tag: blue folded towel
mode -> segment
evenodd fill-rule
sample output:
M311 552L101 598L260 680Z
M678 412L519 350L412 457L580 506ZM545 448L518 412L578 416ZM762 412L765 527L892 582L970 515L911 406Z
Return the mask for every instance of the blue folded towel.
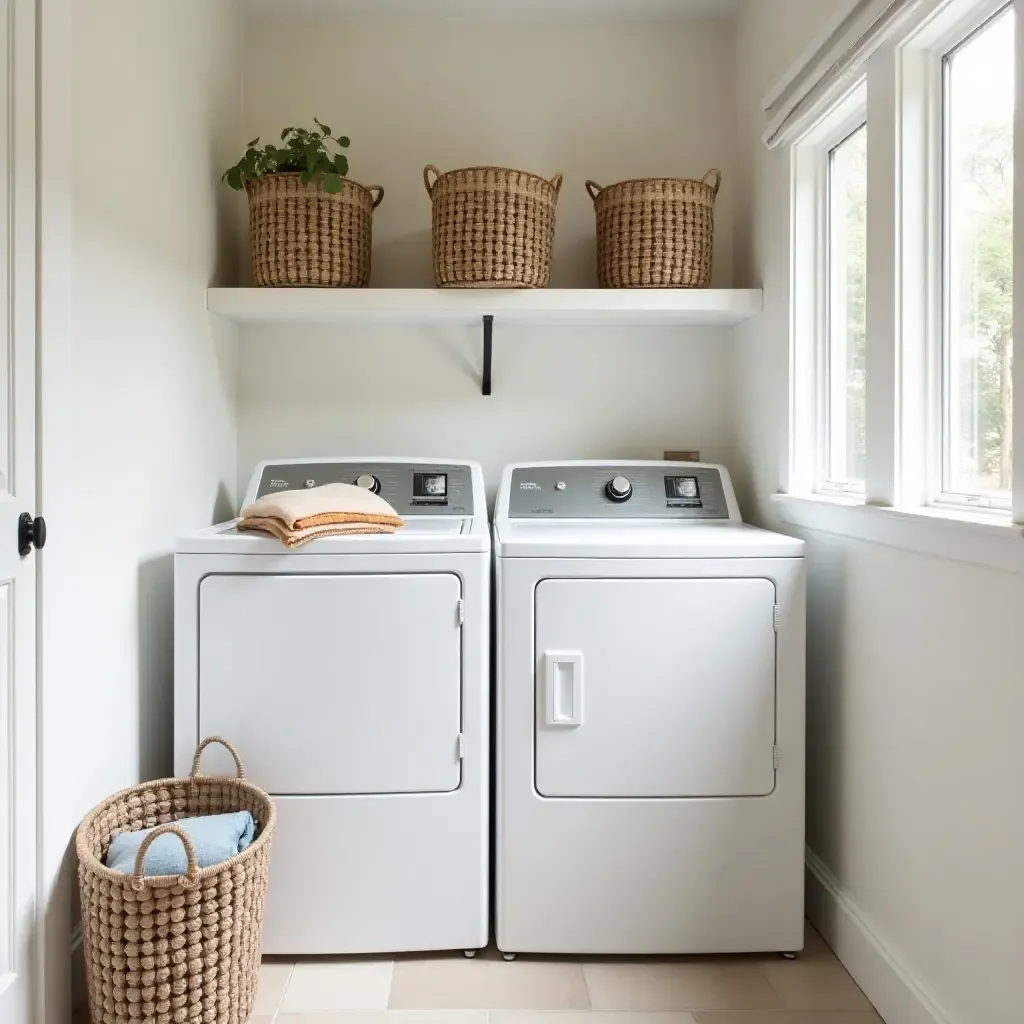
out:
M255 822L250 811L237 812L181 819L173 823L187 834L194 844L199 868L210 867L240 853L250 845L255 835ZM185 875L187 871L187 855L181 840L173 834L166 834L158 837L146 852L142 872L147 876L170 875ZM134 871L136 855L143 840L154 828L132 832L122 833L112 839L106 858L106 866L115 871L130 873Z

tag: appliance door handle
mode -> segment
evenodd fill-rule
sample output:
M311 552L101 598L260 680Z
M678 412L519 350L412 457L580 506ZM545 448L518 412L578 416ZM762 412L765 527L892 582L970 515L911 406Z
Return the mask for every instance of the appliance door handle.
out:
M583 656L581 651L549 651L545 653L546 709L546 724L556 727L577 727L583 725Z

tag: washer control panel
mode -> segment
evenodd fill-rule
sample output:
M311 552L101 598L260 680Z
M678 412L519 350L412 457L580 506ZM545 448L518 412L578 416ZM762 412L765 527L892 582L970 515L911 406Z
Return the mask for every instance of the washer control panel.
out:
M719 467L684 463L610 464L605 465L591 464L581 465L518 467L512 470L508 503L508 518L565 519L730 519L729 504L726 488L731 486Z
M274 463L264 467L257 489L257 497L280 491L308 488L340 482L363 487L381 496L402 516L423 515L475 515L471 469L468 465L418 463L325 461L321 463Z

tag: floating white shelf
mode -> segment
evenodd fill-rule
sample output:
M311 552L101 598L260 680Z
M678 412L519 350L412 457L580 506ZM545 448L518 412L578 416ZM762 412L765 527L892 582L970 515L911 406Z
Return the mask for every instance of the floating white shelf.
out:
M497 324L656 326L732 326L762 312L762 292L758 289L652 289L648 290L576 289L494 290L420 288L416 289L256 288L212 288L208 290L208 310L240 324L290 323L342 323L352 321L400 322L426 324L444 322L479 326L484 316L493 316Z

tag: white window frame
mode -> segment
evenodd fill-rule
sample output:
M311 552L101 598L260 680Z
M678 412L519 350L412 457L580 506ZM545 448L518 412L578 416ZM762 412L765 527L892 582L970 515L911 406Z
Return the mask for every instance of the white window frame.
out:
M813 494L855 495L863 492L846 481L829 480L831 432L830 428L832 331L830 301L830 277L829 197L832 151L868 122L866 84L860 80L836 103L832 110L792 147L793 219L793 328L791 342L792 393L795 397L791 420L791 485Z
M943 491L943 254L943 70L943 57L1008 5L1006 0L929 0L901 27L899 39L889 41L872 53L860 70L861 80L830 104L828 111L792 143L791 381L790 455L783 512L802 496L820 509L823 501L920 515L920 522L942 515L961 528L967 522L1004 526L1024 522L1024 385L1024 346L1019 345L1014 367L1014 450L1017 454L1012 505ZM861 497L829 487L822 473L821 346L828 343L821 312L827 296L821 267L825 228L823 204L813 184L830 149L850 128L854 109L868 125L868 245L867 458L865 492ZM1015 322L1024 322L1024 159L1015 162L1014 277ZM1020 141L1024 124L1022 93L1024 38L1024 2L1017 0L1017 98L1015 136Z

